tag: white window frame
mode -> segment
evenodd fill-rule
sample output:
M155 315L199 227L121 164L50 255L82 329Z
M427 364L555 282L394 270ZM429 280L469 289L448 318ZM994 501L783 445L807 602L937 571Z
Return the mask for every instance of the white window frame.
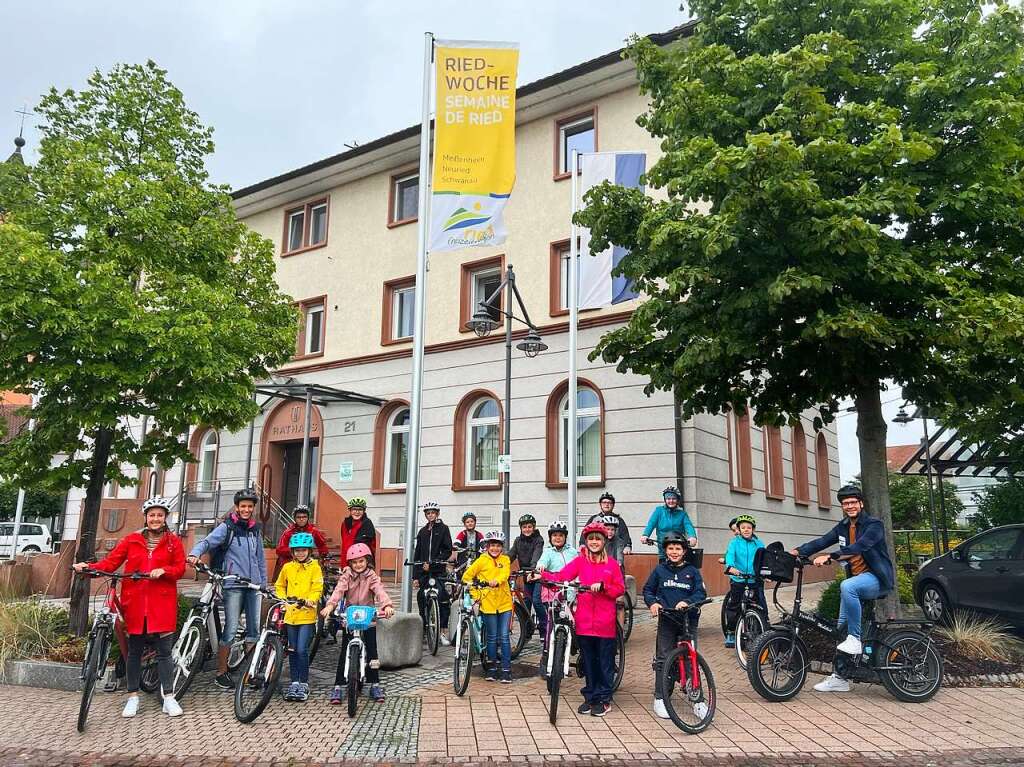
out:
M324 302L306 305L304 308L305 318L305 326L303 355L308 355L321 354L324 350L324 345L325 314L326 310ZM311 344L312 334L312 330L314 325L313 320L316 315L320 315L317 324L317 334L319 338L319 348L313 349Z
M400 189L403 184L413 179L417 179L417 191L418 193L419 177L418 172L413 172L403 176L394 178L393 182L392 197L392 205L393 209L391 213L392 217L391 223L397 223L415 220L418 216L418 209L416 215L408 216L402 216L400 209L400 202L401 200ZM417 207L418 205L418 194L417 196Z
M559 125L559 172L562 174L568 174L572 170L567 166L571 159L567 150L567 142L570 130L589 123L590 130L594 132L596 138L596 122L595 115L592 113L578 119L565 123ZM581 133L585 131L577 131L577 133Z
M391 340L400 340L412 338L414 333L414 321L410 322L410 332L407 334L400 333L402 323L401 300L402 296L411 293L413 297L410 311L415 314L416 290L414 285L403 287L393 289L391 293L392 307L392 317Z
M473 402L467 412L465 442L467 447L465 451L465 484L470 485L493 485L500 479L495 465L495 478L483 478L477 479L473 477L474 455L476 444L474 437L474 429L494 426L500 442L501 430L501 411L497 401L490 397L481 397ZM484 402L494 402L496 412L495 416L475 417L472 415ZM499 453L501 448L499 442Z
M219 449L219 436L216 430L210 429L203 437L199 447L199 463L197 471L197 491L202 492L212 492L217 478L217 457ZM206 479L208 465L210 469L210 478Z
M288 233L287 238L288 248L287 252L292 252L300 250L305 246L305 218L306 209L302 208L291 212L288 217ZM298 239L299 241L297 246L293 246L293 233L294 227L293 223L297 216L300 220L299 235Z
M563 311L568 311L570 307L568 298L569 288L568 284L570 273L571 247L567 244L564 248L559 250L559 308Z
M309 225L309 241L308 246L311 247L322 244L327 241L328 211L328 205L326 201L321 203L310 206L309 211L310 218ZM324 222L323 239L314 241L314 221L316 216L316 212L321 209L324 211Z
M471 285L472 297L471 306L472 310L471 314L476 312L480 303L486 300L489 296L480 294L481 282L482 278L498 276L498 285L500 285L502 273L502 267L497 266L478 270L471 273ZM503 306L502 302L503 296L500 296L498 305L499 309ZM496 317L491 317L500 323L501 316L499 312Z
M598 393L589 386L579 386L577 390L577 399L582 392L587 391L591 392L597 401L595 406L584 408L577 407L577 421L583 418L596 417L598 422L599 448L597 474L589 475L580 474L576 482L601 482L601 464L603 457L603 447L600 443L600 431L603 427L600 400ZM562 398L559 405L559 432L558 436L559 464L559 477L561 482L568 482L567 447L569 436L568 423L569 419L568 404L568 391ZM577 466L578 471L584 467Z
M410 412L408 407L399 407L388 418L385 434L384 475L384 487L388 489L402 489L407 487L408 475L405 482L395 483L391 481L391 471L392 443L394 439L400 435L409 433L410 425L408 421L404 424L395 424L401 414Z

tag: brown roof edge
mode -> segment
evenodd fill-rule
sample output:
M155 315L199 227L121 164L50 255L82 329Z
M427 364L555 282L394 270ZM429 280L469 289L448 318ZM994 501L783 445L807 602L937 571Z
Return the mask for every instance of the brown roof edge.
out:
M391 144L419 135L421 125L417 124L340 153L232 192L232 198L237 200L294 178L355 158ZM519 87L517 91L517 98L529 95L608 66L621 59L625 47L611 52ZM696 27L697 21L689 21L668 31L646 35L647 39L658 45L665 45L691 35Z

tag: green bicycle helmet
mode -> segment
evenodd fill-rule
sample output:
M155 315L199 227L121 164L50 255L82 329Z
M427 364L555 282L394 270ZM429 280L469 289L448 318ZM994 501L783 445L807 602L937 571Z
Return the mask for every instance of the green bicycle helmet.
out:
M756 519L752 515L746 514L740 514L735 519L735 523L738 525L745 522L750 524L756 529Z
M532 524L536 525L536 520L534 516L530 514L524 514L519 518L518 523L520 527L526 524Z
M349 509L358 508L366 510L367 506L367 502L365 498L359 497L355 497L349 500L348 505Z

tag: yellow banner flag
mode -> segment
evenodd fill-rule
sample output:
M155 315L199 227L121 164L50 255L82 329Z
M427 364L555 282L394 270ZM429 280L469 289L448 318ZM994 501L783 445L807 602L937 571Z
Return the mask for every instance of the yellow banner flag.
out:
M504 43L437 41L435 50L436 102L430 233L428 250L436 251L501 244L507 238L502 214L515 182L515 106L518 44Z

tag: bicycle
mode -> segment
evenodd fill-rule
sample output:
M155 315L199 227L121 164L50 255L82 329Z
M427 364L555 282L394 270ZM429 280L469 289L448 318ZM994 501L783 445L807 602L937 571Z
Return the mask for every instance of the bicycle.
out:
M890 619L880 622L874 618L874 600L865 600L863 614L863 654L854 657L836 651L833 666L837 675L855 682L881 682L890 694L904 702L924 702L933 697L942 684L943 662L930 635L933 624L926 621ZM806 557L796 557L793 565L796 571L796 591L792 610L788 611L777 602L778 582L773 590L773 601L783 618L757 639L748 651L747 674L752 687L768 702L784 702L792 699L800 692L806 680L808 666L806 645L800 635L801 624L838 642L843 636L838 625L814 613L801 611L804 567L812 561Z
M676 646L663 660L659 682L665 708L674 724L688 734L697 734L709 728L715 714L717 697L713 675L706 661L696 648L689 626L689 611L701 607L713 600L707 599L680 609L663 608L659 613L675 623L680 628Z
M552 725L556 723L561 680L569 674L570 658L576 649L575 621L573 611L576 590L579 586L578 580L566 583L542 580L541 585L555 589L555 594L547 606L548 618L548 627L546 641L546 663L545 667L547 686L550 697L549 710L549 719Z
M468 688L474 661L474 652L480 660L481 668L485 670L487 663L484 628L480 610L480 601L486 591L492 588L486 581L474 580L471 585L461 584L462 588L459 601L459 618L452 644L455 649L453 668L453 688L456 695L463 696Z
M439 593L443 584L439 586L438 576L431 574L427 581L424 593L424 631L427 647L431 655L436 656L440 643L441 630ZM421 567L427 565L432 568L441 565L448 565L448 561L405 561L405 566ZM443 575L440 580L445 580Z
M237 720L243 723L251 723L261 714L278 688L287 649L287 634L285 630L284 615L286 606L304 604L303 600L292 597L280 598L272 591L240 578L239 582L258 591L272 603L257 642L246 656L247 663L244 673L237 678L234 693L234 713ZM253 700L249 700L249 695L255 696Z
M518 582L520 577L524 578L535 573L535 569L522 569L511 573L509 583L513 598L513 613L510 624L511 659L515 660L522 652L529 640L537 630L537 623L532 602L526 598L525 591Z
M628 641L631 635L633 629L635 606L633 599L627 590L619 602L618 600L616 607L617 613L617 619L622 630L624 641Z
M366 679L366 650L362 633L372 627L378 608L371 606L350 605L345 610L342 621L342 626L348 637L344 675L347 682L347 713L350 718L356 717L359 691ZM378 660L371 662L380 664Z
M103 604L95 613L89 635L80 673L83 684L82 694L77 722L77 730L83 733L94 694L96 682L105 674L115 627L119 621L123 626L123 616L121 604L117 592L117 583L122 580L144 580L150 577L148 573L134 573L126 574L110 573L88 568L77 574L83 577L103 577L108 579Z
M756 593L756 588L761 582L760 575L745 573L735 573L740 577L745 578L743 593L739 601L735 626L735 653L741 668L746 669L747 665L747 651L753 643L768 627L770 623L767 613L757 600ZM725 625L726 606L723 602L722 609L723 625Z
M192 607L181 628L172 651L173 676L172 693L179 702L189 689L195 678L208 659L216 654L223 633L217 604L222 600L223 584L227 581L240 580L238 576L215 570L198 561L194 565L196 572L208 575L208 579L198 600ZM244 628L240 625L231 641L228 656L228 671L235 672L245 658Z
M317 605L317 618L309 649L309 660L311 664L315 657L322 640L326 639L330 644L337 644L337 634L341 627L340 615L338 611L332 612L329 617L325 618L321 615L321 611L326 605L340 577L342 568L329 563L333 560L338 559L336 555L327 554L320 560L324 581L323 589Z

